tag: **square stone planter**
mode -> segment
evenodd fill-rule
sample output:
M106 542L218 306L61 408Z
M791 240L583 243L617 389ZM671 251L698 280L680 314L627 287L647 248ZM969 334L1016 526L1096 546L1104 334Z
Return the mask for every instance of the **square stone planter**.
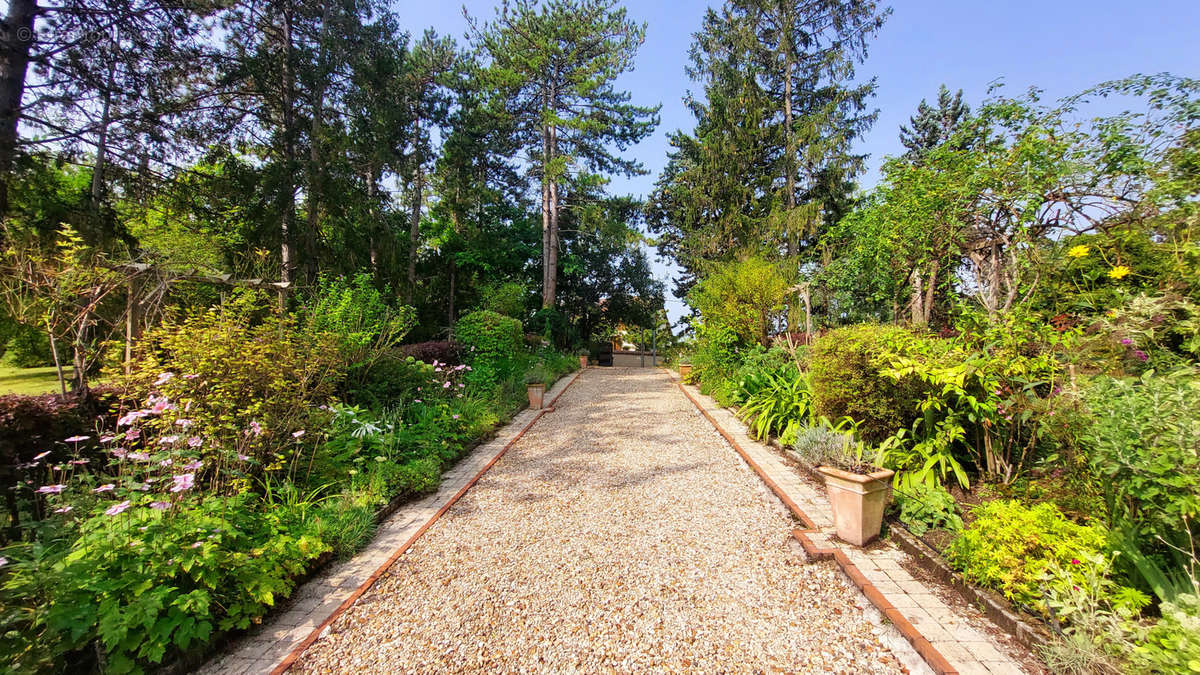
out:
M857 546L863 546L880 535L883 513L892 496L892 486L891 481L894 471L882 468L869 474L858 474L827 466L821 466L816 469L824 476L838 537Z
M585 370L588 366L588 355L579 355L580 368Z
M690 374L692 370L692 364L679 364L678 368L681 380L686 380Z
M527 391L529 399L529 407L535 410L542 409L543 405L545 386L543 383L527 384Z

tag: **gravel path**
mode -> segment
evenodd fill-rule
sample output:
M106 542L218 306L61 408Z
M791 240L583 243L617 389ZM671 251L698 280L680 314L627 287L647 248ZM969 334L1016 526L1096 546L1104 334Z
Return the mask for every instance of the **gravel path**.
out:
M645 369L590 369L558 401L557 411L545 416L348 611L295 664L297 672L564 671L633 670L690 671L902 672L898 660L879 640L888 628L872 625L864 599L831 563L805 564L789 542L792 522L782 507L662 372Z

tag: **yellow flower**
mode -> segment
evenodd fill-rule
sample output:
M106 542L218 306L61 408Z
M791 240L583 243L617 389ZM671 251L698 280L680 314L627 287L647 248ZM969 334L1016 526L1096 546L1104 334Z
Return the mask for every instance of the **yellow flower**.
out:
M1123 278L1131 273L1131 269L1129 267L1122 265L1118 265L1109 270L1107 274L1108 277L1118 280Z
M1070 248L1067 253L1068 256L1074 258L1080 258L1088 256L1090 251L1090 247L1086 245L1077 245Z

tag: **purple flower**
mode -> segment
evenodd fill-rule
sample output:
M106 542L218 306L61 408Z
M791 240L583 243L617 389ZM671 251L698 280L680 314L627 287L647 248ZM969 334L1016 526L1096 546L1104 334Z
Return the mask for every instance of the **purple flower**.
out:
M237 457L239 460L244 462L248 461L252 458L248 455L242 454L238 454Z
M129 508L132 503L128 500L118 503L108 508L105 512L106 515L113 516L120 514Z
M76 443L88 440L90 439L90 436L82 435L77 435L68 438L64 440L64 442L71 443Z
M162 501L156 501L150 503L150 507L156 510L165 510L170 507L170 503Z
M1129 338L1124 338L1119 342L1123 345L1129 345L1133 344L1133 340Z
M1148 360L1148 356L1147 353L1141 350L1135 350L1134 356L1143 362Z
M54 485L48 485L40 487L36 490L37 493L44 494L59 494L66 486L63 484L56 484Z
M203 444L203 440L200 437L194 436L187 439L187 446L194 448L201 446Z
M202 462L198 460L195 460L183 466L184 470L194 471L199 469L203 466Z
M186 474L176 475L173 478L173 484L170 489L170 492L181 492L191 489L194 485L194 474L190 473Z
M115 487L115 485L110 483L109 484L105 484L91 490L95 493L99 493L112 491Z

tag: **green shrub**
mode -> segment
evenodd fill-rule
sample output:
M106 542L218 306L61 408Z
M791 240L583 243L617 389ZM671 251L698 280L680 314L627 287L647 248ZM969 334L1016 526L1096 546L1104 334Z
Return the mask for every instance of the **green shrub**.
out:
M689 299L701 314L705 324L717 324L731 329L739 341L745 344L766 344L770 327L783 308L790 284L778 265L759 258L750 258L718 264L689 292Z
M516 282L489 283L482 288L479 309L491 311L515 319L519 319L525 315L525 303L528 292L524 285Z
M915 378L898 381L881 373L890 366L889 359L895 352L895 346L913 335L903 328L873 325L860 325L834 330L819 338L812 346L810 376L814 413L832 420L848 417L859 423L859 436L869 443L879 443L900 429L909 429L916 417L916 407L922 388Z
M754 437L762 439L783 434L788 427L797 428L809 418L811 398L807 378L796 366L790 364L777 371L761 373L762 381L739 409L739 416L749 424L751 433Z
M343 277L322 277L315 294L306 308L308 327L313 334L330 334L342 355L343 361L350 367L366 365L390 348L398 344L415 323L415 309L407 306L393 307L388 301L388 288L381 291L374 285L370 274L361 273L350 279Z
M395 351L390 351L368 365L352 369L348 379L354 383L347 386L347 397L355 403L379 409L408 402L420 397L418 389L424 389L433 379L435 366L410 356L401 356Z
M717 323L703 322L696 327L697 338L695 350L691 356L693 368L692 378L700 381L701 392L711 394L713 389L734 378L741 363L739 355L744 345L733 328ZM723 405L727 405L726 401L718 400Z
M1039 587L1046 572L1054 564L1065 570L1077 570L1076 584L1085 583L1081 562L1106 549L1107 534L1102 528L1079 525L1070 521L1053 505L1045 503L1027 507L1014 500L995 500L975 508L972 514L975 519L963 533L952 542L946 551L946 558L970 582L997 590L1012 601L1044 611L1043 592Z
M479 310L463 316L456 324L455 337L464 349L464 359L473 369L468 377L469 382L489 388L501 381L510 378L516 371L518 358L523 352L523 335L521 322L489 310Z
M315 534L340 558L348 558L360 549L374 534L377 524L375 517L376 513L374 500L364 496L350 493L336 496L325 501L316 508L312 517Z
M11 332L3 346L3 355L2 364L20 368L27 368L49 366L55 364L51 350L49 340L45 332L29 326L13 323L10 328ZM66 365L70 363L70 355L60 344L60 357Z
M328 547L298 524L295 512L284 509L255 510L248 494L231 497L207 497L198 503L181 505L162 512L139 503L120 515L98 513L83 522L80 535L64 559L47 622L51 630L76 650L97 637L107 657L107 671L116 673L132 671L140 664L160 662L166 654L208 641L213 630L242 629L257 621L277 600L291 592L294 577Z
M895 491L895 502L898 509L898 517L914 535L921 536L931 529L943 529L954 532L961 530L963 523L958 511L958 507L953 497L943 487L932 487L922 484L915 484Z
M158 401L160 411L142 416L135 410L130 423L146 437L177 437L181 434L203 441L197 452L217 465L217 454L237 448L261 466L276 468L282 457L296 447L292 434L309 426L318 406L327 403L344 374L343 364L328 334L313 334L300 330L293 319L264 310L261 299L250 298L180 320L171 320L146 333L137 346L130 376L113 374L131 400L151 406Z
M1089 450L1091 468L1100 476L1111 518L1120 523L1127 523L1136 530L1138 542L1145 549L1161 547L1161 539L1184 547L1188 538L1184 523L1190 524L1192 535L1200 535L1200 417L1200 380L1192 373L1180 372L1172 375L1147 374L1136 380L1124 380L1105 377L1096 378L1087 389L1085 397L1094 419L1085 429L1084 441Z

